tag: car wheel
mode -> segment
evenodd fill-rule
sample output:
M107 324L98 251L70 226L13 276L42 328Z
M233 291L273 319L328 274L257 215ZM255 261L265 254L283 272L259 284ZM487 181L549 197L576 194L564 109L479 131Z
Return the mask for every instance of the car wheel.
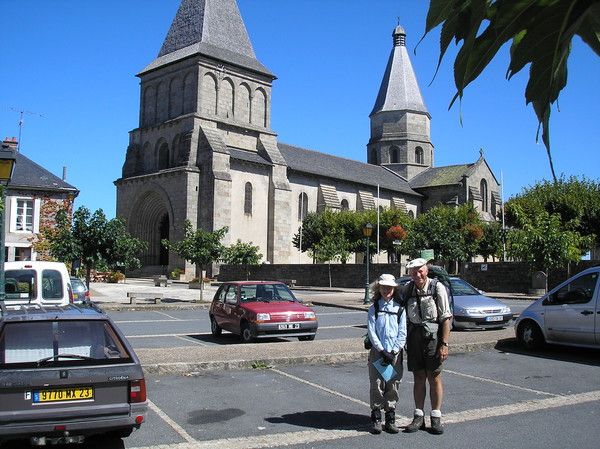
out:
M543 345L544 339L541 331L537 324L531 321L525 321L519 326L518 331L518 339L521 345L530 350L537 349Z
M211 314L210 318L211 326L211 331L212 335L217 337L221 335L222 333L222 329L218 324L216 321L216 320Z
M313 341L315 339L315 335L310 335L308 336L299 336L298 339L300 341Z
M254 335L251 328L250 327L247 323L243 323L241 327L241 339L243 343L249 343L253 341L254 341Z

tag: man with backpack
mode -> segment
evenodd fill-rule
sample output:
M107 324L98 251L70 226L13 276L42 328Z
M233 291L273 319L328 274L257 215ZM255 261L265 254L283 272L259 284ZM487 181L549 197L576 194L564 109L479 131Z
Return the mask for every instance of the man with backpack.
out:
M446 287L436 279L429 279L427 261L421 257L408 262L407 266L412 279L402 288L402 296L406 302L407 328L407 368L413 373L414 381L413 391L415 406L413 421L405 428L405 432L412 433L420 429L425 430L424 406L426 395L426 383L429 383L431 407L431 425L430 432L436 434L443 434L443 428L441 421L441 408L443 396L443 387L441 375L442 365L448 356L448 343L452 314Z

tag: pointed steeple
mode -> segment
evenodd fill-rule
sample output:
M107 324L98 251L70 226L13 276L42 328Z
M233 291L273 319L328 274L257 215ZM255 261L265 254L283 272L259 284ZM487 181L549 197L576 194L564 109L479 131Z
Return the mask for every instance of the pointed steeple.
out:
M394 30L392 34L393 38L393 46L374 107L370 116L380 112L395 111L403 111L420 112L429 115L428 111L423 100L411 62L405 44L406 34L402 26L398 25Z
M157 58L152 63L142 70L141 74L175 62L197 54L204 55L224 62L272 76L271 72L258 61L256 57L246 29L235 0L182 0L179 8L161 48Z

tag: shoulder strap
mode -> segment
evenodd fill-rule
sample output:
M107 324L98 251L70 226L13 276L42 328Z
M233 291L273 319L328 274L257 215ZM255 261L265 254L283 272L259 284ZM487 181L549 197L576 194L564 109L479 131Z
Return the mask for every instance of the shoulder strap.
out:
M434 278L433 278L431 279L430 280L429 285L427 293L428 296L432 296L436 304L436 308L438 305L438 296L437 289L438 279Z
M374 315L376 320L377 320L379 312L379 298L377 298L374 303Z

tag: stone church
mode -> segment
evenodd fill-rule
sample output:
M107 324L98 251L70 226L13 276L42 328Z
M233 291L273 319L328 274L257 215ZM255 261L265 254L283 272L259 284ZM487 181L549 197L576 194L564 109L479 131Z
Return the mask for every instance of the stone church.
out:
M368 210L377 206L400 209L414 216L439 203L455 205L472 202L485 220L493 220L500 208L499 183L482 155L473 163L441 167L434 167L434 147L430 139L430 115L423 100L405 44L405 32L400 25L393 30L390 56L370 115L371 135L366 149L367 163L343 158L278 142L276 130L271 129L271 92L276 76L257 59L235 0L183 0L156 59L136 75L141 79L139 127L131 131L121 178L117 180L117 216L125 219L131 234L149 243L142 261L145 274L162 272L165 268L185 267L187 275L193 275L194 267L162 248L160 239L182 239L184 220L199 228L212 231L227 225L229 231L223 243L250 242L259 247L265 261L276 264L311 263L310 258L293 247L292 238L298 231L302 218L309 212L324 210Z

